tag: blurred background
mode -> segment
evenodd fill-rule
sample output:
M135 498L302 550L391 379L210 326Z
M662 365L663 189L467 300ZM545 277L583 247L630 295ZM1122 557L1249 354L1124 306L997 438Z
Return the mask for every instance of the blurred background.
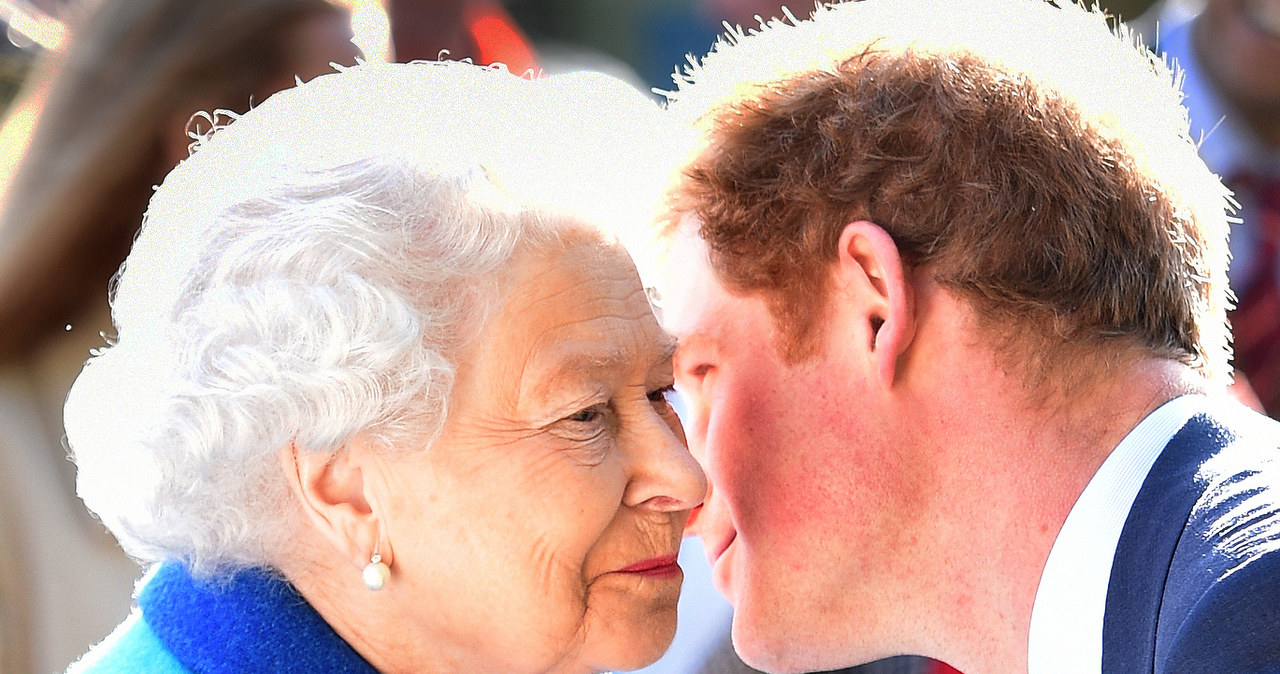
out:
M767 18L777 15L779 7L786 5L798 17L805 18L813 8L812 0L786 3L755 0L512 0L507 6L534 39L570 43L609 55L631 65L649 87L669 89L673 67L683 63L686 53L704 54L726 21L747 27L757 25L752 17L758 13ZM1098 4L1112 14L1123 18L1135 17L1152 4L1152 0L1101 0Z
M785 4L799 17L812 10L812 2L775 3L757 0L507 0L501 3L515 23L535 46L543 47L552 57L571 52L590 53L616 60L632 69L648 87L668 88L673 69L684 62L685 53L704 54L721 29L721 22L728 21L750 27L756 13L769 17ZM7 40L0 41L0 104L10 101L30 63L31 57L45 46L54 46L66 36L63 28L45 23L36 17L66 18L74 7L93 0L0 0L0 20L6 28ZM1097 4L1121 19L1134 18L1150 6L1155 0L1102 0ZM340 2L360 7L367 3Z

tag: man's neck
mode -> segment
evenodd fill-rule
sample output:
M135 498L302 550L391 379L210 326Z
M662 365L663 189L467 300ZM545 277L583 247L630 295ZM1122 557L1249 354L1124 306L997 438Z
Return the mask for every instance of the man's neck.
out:
M939 656L964 671L1026 672L1030 620L1040 576L1057 535L1077 498L1116 445L1148 414L1172 398L1198 390L1198 377L1186 366L1173 361L1151 358L1137 361L1064 396L1041 397L1022 390L996 367L976 367L961 379L971 395L940 396L932 442L941 455L936 518L941 565L920 590L936 599Z

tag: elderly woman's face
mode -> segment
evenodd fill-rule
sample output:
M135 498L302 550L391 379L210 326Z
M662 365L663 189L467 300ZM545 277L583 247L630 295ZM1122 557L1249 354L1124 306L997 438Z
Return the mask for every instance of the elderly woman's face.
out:
M682 574L675 560L686 517L706 492L703 476L686 449L678 421L664 397L672 383L671 340L657 324L626 252L584 234L555 251L519 254L508 276L506 301L459 357L451 412L441 437L429 450L404 461L393 473L385 534L393 549L394 589L416 599L414 615L403 616L406 630L423 628L437 633L460 652L438 654L442 662L483 663L483 671L593 671L636 668L657 658L672 639Z

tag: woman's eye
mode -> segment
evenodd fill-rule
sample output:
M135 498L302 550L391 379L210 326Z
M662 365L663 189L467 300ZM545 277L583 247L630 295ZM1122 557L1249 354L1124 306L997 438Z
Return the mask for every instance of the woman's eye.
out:
M574 413L565 418L566 421L585 424L597 422L604 418L605 412L603 405L597 404Z
M554 434L571 443L575 454L583 464L595 465L602 461L608 444L600 444L600 440L606 437L612 425L611 417L612 413L607 403L599 403L569 414L554 425Z
M670 414L679 417L683 416L685 409L685 402L683 398L673 385L668 385L649 393L648 398L659 414L666 415Z
M671 396L675 394L675 389L673 385L668 385L652 391L647 394L647 396L650 401L655 403L670 402Z

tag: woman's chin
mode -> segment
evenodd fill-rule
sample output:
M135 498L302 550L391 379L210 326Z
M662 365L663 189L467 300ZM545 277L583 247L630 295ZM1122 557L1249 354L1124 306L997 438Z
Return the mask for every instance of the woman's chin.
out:
M676 614L673 606L670 612L639 624L622 625L617 623L604 627L612 630L601 642L590 648L589 661L594 664L578 670L595 672L626 671L640 669L656 662L668 649L674 637L676 626Z

